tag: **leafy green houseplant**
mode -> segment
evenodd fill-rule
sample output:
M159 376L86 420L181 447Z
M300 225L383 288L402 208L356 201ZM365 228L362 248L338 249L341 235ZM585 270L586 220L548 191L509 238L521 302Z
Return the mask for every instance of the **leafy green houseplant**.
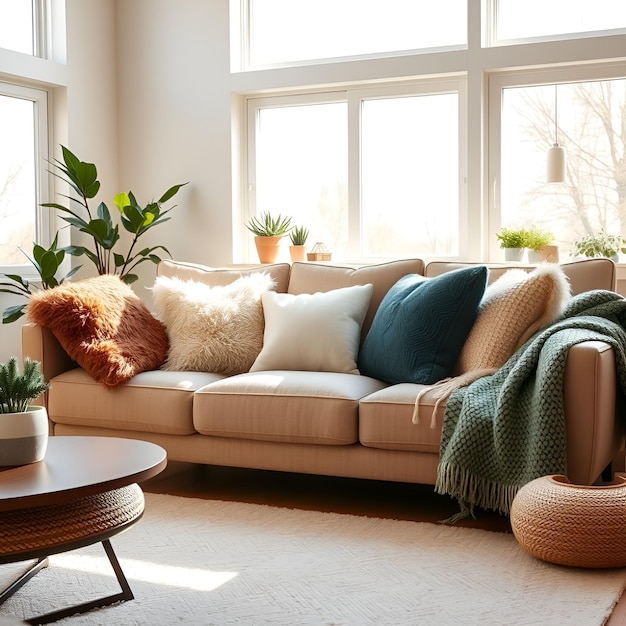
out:
M275 218L268 212L263 212L259 217L253 216L246 225L246 228L252 232L255 236L255 244L259 258L261 263L273 263L278 256L280 243L281 239L289 233L293 228L291 224L292 218L288 216L284 216L279 213Z
M47 447L49 428L46 406L36 406L29 404L48 389L49 385L45 382L39 366L39 362L25 358L22 374L20 372L16 357L11 357L6 363L0 363L0 466L18 466L39 461L44 458Z
M90 237L90 245L74 245L58 248L58 232L50 248L46 249L35 243L32 256L27 256L39 274L41 289L53 288L73 275L81 266L74 268L59 280L55 276L66 255L84 256L93 263L99 275L116 274L129 285L137 280L136 267L145 262L160 263L162 251L171 256L166 247L162 245L140 248L137 242L146 232L170 219L168 214L174 207L163 210L163 205L174 197L186 183L178 184L171 187L157 200L141 206L132 192L117 194L113 200L121 226L132 236L127 248L121 251L120 224L114 222L106 203L100 202L95 210L89 204L97 196L101 186L95 164L82 161L62 145L62 160L55 159L51 162L53 175L66 182L74 193L65 197L69 201L67 206L57 203L45 203L41 206L58 210L63 220L70 226ZM37 287L16 274L4 274L8 281L0 281L0 292L29 297ZM3 312L3 323L13 322L22 316L27 304L7 307Z
M626 253L626 241L619 235L610 235L603 229L594 234L587 235L579 239L574 242L574 256L583 256L591 258L600 257L606 257L617 261L620 253Z

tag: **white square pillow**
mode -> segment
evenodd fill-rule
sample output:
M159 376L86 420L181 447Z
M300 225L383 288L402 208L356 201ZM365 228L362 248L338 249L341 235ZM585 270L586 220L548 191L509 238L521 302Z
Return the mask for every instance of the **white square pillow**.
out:
M265 326L263 348L249 371L292 370L349 373L359 373L356 362L359 348L361 327L369 305L373 290L372 283L342 288L325 292L298 295L267 292L263 294L262 301L265 319Z
M168 356L163 368L169 370L204 371L229 375L247 372L261 350L263 339L264 322L261 295L275 285L272 277L262 271L241 277L228 285L212 287L200 282L179 279L174 277L158 276L152 289L156 316L166 325L170 346Z

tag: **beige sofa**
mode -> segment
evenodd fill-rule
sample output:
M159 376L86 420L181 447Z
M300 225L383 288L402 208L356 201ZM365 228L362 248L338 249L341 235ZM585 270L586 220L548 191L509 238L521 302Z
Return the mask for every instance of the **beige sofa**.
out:
M425 386L409 383L390 385L359 374L300 371L250 372L229 377L212 373L162 370L141 373L113 391L95 382L67 356L49 330L30 324L23 327L23 355L40 361L51 386L46 400L54 435L118 436L148 440L166 448L170 460L207 464L428 484L435 484L442 420L431 426L433 402L428 391L419 403L420 423L411 422L416 399ZM618 455L623 438L616 421L616 376L613 349L603 342L590 341L573 346L568 355L564 388L568 450L568 474L574 482L591 485ZM362 331L364 336L384 295L401 276L413 273L433 277L461 266L439 262L426 265L419 259L409 259L378 265L356 268L307 263L283 264L260 267L274 276L277 291L295 294L319 292L357 284L374 284L374 290ZM605 258L562 264L574 294L597 288L615 290L615 265ZM159 265L159 274L225 285L256 268L216 270L167 260ZM507 266L490 266L490 281L502 274Z

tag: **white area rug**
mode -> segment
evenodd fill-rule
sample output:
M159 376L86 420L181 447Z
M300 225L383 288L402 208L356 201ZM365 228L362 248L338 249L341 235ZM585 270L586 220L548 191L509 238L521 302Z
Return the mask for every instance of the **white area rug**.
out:
M445 625L601 625L607 619L626 581L626 570L586 571L550 565L534 559L520 548L512 535L441 525L295 510L247 504L147 494L145 518L126 532L111 540L135 595L135 600L57 622L61 625L255 625ZM51 558L51 567L40 572L0 608L0 615L31 616L119 591L100 544ZM0 566L0 583L9 582L16 566Z

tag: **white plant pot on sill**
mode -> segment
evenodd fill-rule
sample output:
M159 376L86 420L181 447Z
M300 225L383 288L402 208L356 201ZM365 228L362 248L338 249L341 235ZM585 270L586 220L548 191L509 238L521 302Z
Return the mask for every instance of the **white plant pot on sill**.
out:
M523 261L526 250L525 248L504 248L505 261L510 262L519 262Z
M0 466L15 466L24 465L40 461L44 458L47 447L49 431L47 411L45 407L32 405L26 412L14 413L0 413Z

